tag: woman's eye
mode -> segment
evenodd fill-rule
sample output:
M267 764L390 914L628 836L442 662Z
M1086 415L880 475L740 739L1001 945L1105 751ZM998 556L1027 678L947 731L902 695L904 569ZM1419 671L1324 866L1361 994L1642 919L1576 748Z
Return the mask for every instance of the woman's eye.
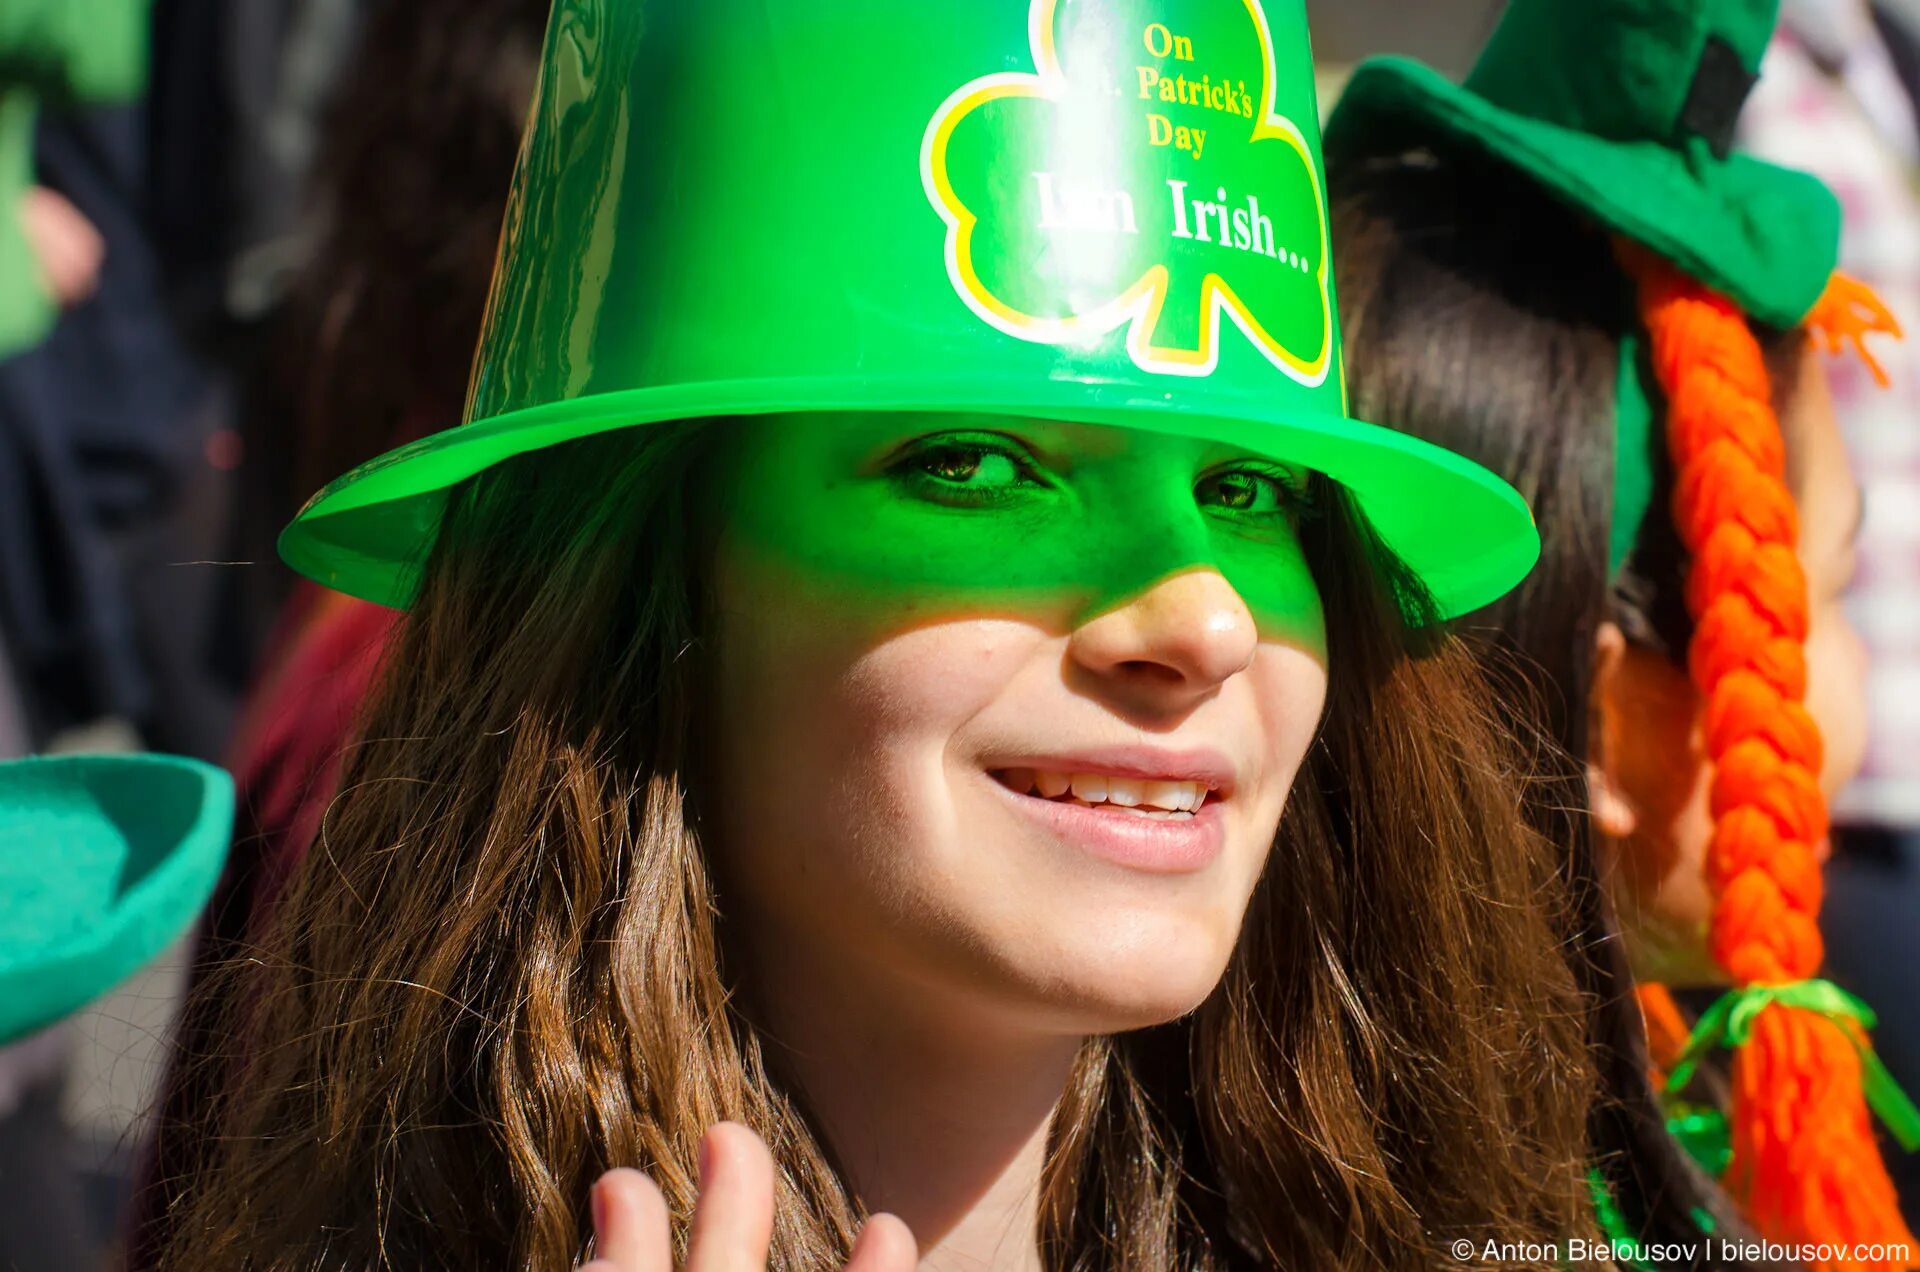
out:
M1255 469L1233 469L1204 478L1195 489L1201 504L1219 507L1245 515L1297 517L1310 506L1309 481L1303 476Z
M900 462L895 471L936 498L969 502L987 502L1008 495L1020 488L1041 485L1032 472L1031 464L1009 445L978 439L944 439L921 445Z
M1018 480L1021 475L1018 464L1009 456L984 450L953 446L936 449L919 460L921 471L947 482L988 486L1006 485Z

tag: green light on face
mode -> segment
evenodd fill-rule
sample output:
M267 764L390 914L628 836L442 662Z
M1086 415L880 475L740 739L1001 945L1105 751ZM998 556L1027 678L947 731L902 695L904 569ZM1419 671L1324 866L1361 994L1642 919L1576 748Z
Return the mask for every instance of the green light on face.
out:
M765 417L740 421L740 460L727 492L726 547L757 569L778 571L787 585L884 626L909 615L914 623L994 614L1050 626L1076 626L1143 595L1165 580L1196 569L1217 572L1240 595L1262 637L1324 653L1324 621L1319 594L1299 541L1302 520L1316 515L1316 483L1306 471L1209 442L1118 428L983 416L850 414Z

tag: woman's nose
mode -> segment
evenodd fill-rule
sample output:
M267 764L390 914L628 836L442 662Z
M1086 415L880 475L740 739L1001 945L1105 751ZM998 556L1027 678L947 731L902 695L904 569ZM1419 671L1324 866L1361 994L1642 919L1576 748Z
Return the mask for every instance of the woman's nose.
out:
M1104 681L1115 682L1133 696L1166 699L1193 698L1207 694L1231 676L1251 666L1259 641L1253 614L1235 588L1215 569L1197 566L1166 577L1123 603L1081 624L1070 637L1069 656L1081 668Z

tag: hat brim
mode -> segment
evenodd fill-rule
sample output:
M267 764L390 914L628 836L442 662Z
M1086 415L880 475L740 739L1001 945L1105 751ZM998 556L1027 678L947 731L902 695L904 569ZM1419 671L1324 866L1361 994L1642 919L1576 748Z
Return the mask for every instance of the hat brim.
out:
M1326 128L1325 146L1329 164L1441 139L1479 150L1517 169L1613 230L1647 246L1766 325L1788 329L1799 324L1820 298L1837 263L1842 214L1836 197L1815 177L1737 153L1720 160L1702 146L1679 148L1657 141L1616 141L1510 112L1412 59L1381 56L1358 67Z
M759 380L660 387L590 396L543 405L440 432L361 466L316 495L279 539L280 554L294 569L326 586L394 608L410 605L451 486L512 456L612 430L674 420L794 412L985 413L1117 426L1244 446L1252 453L1320 471L1348 488L1382 539L1424 583L1444 617L1469 612L1499 598L1524 578L1540 554L1537 530L1523 498L1500 478L1469 460L1406 434L1336 415L1282 411L1259 399L1235 400L1171 382L1162 392L1127 384L1012 380L999 384L930 378L897 383L875 378Z
M194 761L149 755L42 757L0 764L0 1045L56 1022L120 985L190 927L210 898L228 851L233 819L233 783L224 771Z

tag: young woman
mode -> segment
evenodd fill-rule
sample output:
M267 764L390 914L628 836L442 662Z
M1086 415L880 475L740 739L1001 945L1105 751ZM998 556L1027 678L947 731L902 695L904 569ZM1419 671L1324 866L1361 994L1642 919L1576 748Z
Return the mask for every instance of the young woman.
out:
M261 1053L212 1123L223 1150L181 1190L189 1207L173 1266L436 1266L563 1266L579 1251L586 1186L608 1166L641 1166L686 1213L702 1132L724 1117L758 1130L782 1165L772 1267L840 1259L861 1208L893 1210L944 1260L1062 1267L1111 1243L1115 1263L1226 1267L1249 1251L1261 1265L1417 1266L1464 1233L1552 1240L1579 1229L1579 1133L1586 1102L1576 1000L1546 927L1549 865L1511 818L1502 756L1460 659L1447 648L1413 661L1392 595L1415 581L1374 572L1364 527L1324 484L1198 444L1050 422L878 415L685 425L583 443L499 466L460 493L315 855L293 884L259 964L238 966L232 994ZM1105 784L1109 801L1201 807L1197 817L1082 807Z
M1629 1231L1653 1242L1697 1243L1702 1232L1760 1232L1786 1244L1885 1247L1841 1266L1900 1267L1913 1253L1865 1119L1860 1083L1870 1060L1845 999L1817 980L1819 864L1825 853L1825 798L1848 780L1861 757L1861 654L1840 606L1861 508L1806 326L1864 321L1846 287L1826 289L1838 230L1830 196L1809 179L1729 156L1687 130L1731 125L1728 104L1700 97L1677 125L1651 86L1691 73L1675 46L1672 77L1642 75L1657 59L1642 6L1517 4L1465 89L1399 62L1364 71L1331 128L1336 229L1359 409L1471 455L1513 480L1534 504L1547 548L1543 566L1521 590L1472 622L1485 658L1507 678L1509 709L1542 741L1530 817L1560 844L1583 905L1578 941L1589 950L1598 1060L1616 1097L1595 1110L1594 1153ZM1710 1110L1673 1108L1673 1126L1707 1169L1699 1170L1670 1133L1646 1076L1646 1041L1630 989L1635 974L1669 984L1784 993L1734 1064L1733 1125ZM1699 23L1755 64L1770 24L1735 6L1675 6L1687 19L1657 29L1676 39ZM1673 1068L1688 1034L1669 1009L1670 1043L1657 1056ZM1584 75L1548 84L1544 69L1579 59ZM1605 136L1574 125L1602 117L1599 94L1612 104ZM1709 1177L1722 1174L1746 1210L1743 1218ZM1623 142L1622 119L1647 135Z
M1570 868L1591 887L1582 921L1601 1013L1599 1053L1620 1099L1602 1107L1595 1142L1635 1225L1647 1241L1687 1241L1699 1228L1690 1212L1705 1206L1723 1225L1738 1221L1668 1133L1645 1077L1646 1045L1631 990L1636 975L1681 986L1725 983L1705 940L1713 904L1703 860L1712 836L1709 765L1701 743L1699 698L1685 668L1692 623L1685 608L1684 554L1667 519L1650 517L1622 571L1610 579L1606 556L1612 501L1613 417L1620 335L1633 303L1605 241L1521 177L1469 157L1449 154L1335 170L1335 215L1356 406L1503 469L1533 499L1546 548L1540 568L1518 592L1468 623L1523 730L1542 740L1531 765L1542 778L1527 802L1535 823L1568 849ZM1828 744L1820 781L1830 790L1845 782L1860 709L1857 661L1837 599L1846 582L1856 494L1820 391L1822 370L1803 361L1804 336L1794 331L1769 338L1796 492L1808 538L1808 578L1823 639L1809 651L1809 684ZM1671 467L1663 467L1654 507L1672 487ZM1452 370L1469 364L1486 370L1469 378ZM1612 906L1598 896L1604 876Z
M1592 1090L1550 848L1514 816L1516 769L1469 661L1436 622L1508 589L1536 553L1531 523L1511 491L1446 452L1346 417L1327 274L1310 68L1301 6L1194 3L1141 11L1001 2L926 10L758 0L673 9L570 0L557 6L474 382L471 423L369 464L319 495L281 544L291 562L363 596L407 606L320 835L251 951L208 990L242 1059L202 1116L167 1219L169 1269L568 1268L589 1253L614 1268L927 1268L1433 1268L1497 1243L1488 1261L1540 1262L1571 1236L1592 1236L1582 1135ZM1239 123L1182 115L1213 138L1168 155L1142 108L1099 88L1027 91L1115 56L1200 60L1264 90ZM1238 246L1229 199L1167 208L1166 182L1245 193Z

